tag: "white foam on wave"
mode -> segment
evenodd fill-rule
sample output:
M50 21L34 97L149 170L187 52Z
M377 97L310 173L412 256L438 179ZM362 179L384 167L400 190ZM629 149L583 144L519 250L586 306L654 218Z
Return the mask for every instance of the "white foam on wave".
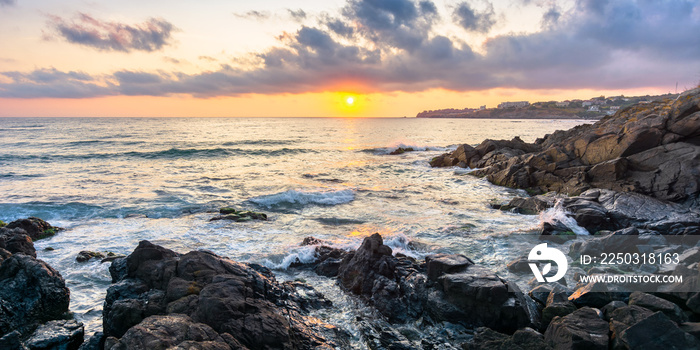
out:
M384 238L384 244L392 248L392 254L395 255L398 253L417 259L423 259L427 254L422 253L415 250L409 245L410 241L408 237L401 233L393 235Z
M310 264L316 262L317 258L315 253L318 246L323 246L350 251L358 249L365 237L351 241L341 240L336 242L326 241L315 245L301 246L292 248L288 254L278 263L276 263L269 259L264 259L262 263L268 268L280 270L287 270L293 263ZM399 253L419 260L423 259L427 254L419 252L411 248L409 238L401 233L384 237L384 244L388 246L392 249L392 254L395 255Z
M447 148L443 147L424 146L420 146L414 143L405 141L398 141L400 142L395 142L386 147L382 147L371 150L376 154L381 155L386 155L400 148L409 149L413 149L413 151L447 151Z
M548 209L540 213L539 218L541 228L544 223L548 223L554 225L558 223L562 224L568 228L577 235L590 235L590 233L584 228L578 225L575 219L570 216L568 211L563 208L558 200L554 207Z
M256 204L270 207L287 204L294 204L307 205L311 204L320 205L336 205L348 203L354 200L355 194L353 190L347 189L343 190L317 191L294 190L290 190L275 194L267 195L251 198L250 201Z

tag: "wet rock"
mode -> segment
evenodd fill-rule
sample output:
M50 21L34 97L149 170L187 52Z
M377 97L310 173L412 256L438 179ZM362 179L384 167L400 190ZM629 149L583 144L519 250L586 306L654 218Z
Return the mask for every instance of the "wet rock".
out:
M189 349L231 349L231 346L213 329L208 325L194 322L191 318L185 315L171 315L169 316L152 316L128 330L120 340L115 344L108 348L110 350L140 350L180 348Z
M465 270L469 265L474 265L473 261L464 255L450 254L438 254L426 257L427 273L428 280L435 281L444 274L459 272Z
M610 325L612 348L615 349L623 349L627 348L624 342L620 338L621 333L631 326L652 315L653 315L653 312L645 308L634 305L630 306L624 305L608 313Z
M407 152L411 152L416 151L411 147L398 147L398 148L389 153L389 155L399 155Z
M32 350L51 350L56 349L75 350L79 348L83 342L84 338L84 331L82 323L72 320L57 320L50 321L38 327L25 343L28 348Z
M80 262L86 262L90 260L91 259L102 259L106 257L103 253L91 251L80 251L76 257L75 261Z
M531 271L531 270L529 266L528 259L525 257L521 257L513 260L508 263L506 267L507 267L508 271L518 273L526 273Z
M27 349L21 340L21 335L19 331L13 331L0 337L0 349L26 350Z
M45 262L23 254L15 254L2 261L0 269L0 336L15 330L23 334L27 334L39 324L46 321L61 318L68 310L70 294L61 275Z
M609 303L600 309L603 315L603 319L607 320L605 321L610 321L612 313L616 310L628 306L625 302L617 300Z
M263 213L243 210L237 210L233 208L221 208L219 213L223 215L221 215L211 218L210 221L223 220L229 220L237 222L243 222L255 220L260 220L265 221L268 219L267 214Z
M378 233L366 238L356 252L348 252L341 264L338 276L339 282L347 291L360 296L371 304L392 323L412 322L423 317L428 317L435 322L449 322L469 327L478 326L487 326L500 331L511 333L520 328L530 325L532 319L528 305L533 302L514 285L500 278L487 269L474 265L470 259L461 255L436 255L428 257L425 264L420 264L411 258L396 256L392 256L391 248L383 244L383 239Z
M554 206L556 199L557 198L553 196L538 195L533 197L515 197L506 205L500 207L501 210L514 212L526 215L536 215L545 210Z
M604 350L608 349L608 323L600 318L598 312L588 307L584 307L564 317L555 317L550 324L544 335L545 340L553 349L599 349Z
M566 301L564 302L554 302L550 303L542 310L541 321L541 329L546 330L552 320L556 317L563 317L568 315L572 313L578 309L572 302Z
M112 261L109 268L110 275L112 279L112 283L116 283L116 282L120 281L126 277L128 273L127 261L126 257L121 257L123 258L118 258Z
M697 338L681 330L677 325L661 312L656 312L631 326L620 333L620 340L627 348L634 349L696 349L700 348L700 343Z
M302 288L299 282L281 284L275 281L271 271L258 265L247 265L235 262L206 251L196 251L182 255L142 240L136 250L126 258L126 274L122 280L108 289L103 312L103 323L105 330L105 347L115 349L142 348L150 338L157 344L163 344L177 348L221 348L225 345L234 348L311 348L319 346L339 347L345 336L334 327L308 315L309 311L315 307L327 307L327 301L309 287L302 293L296 292ZM183 329L202 335L194 338L182 337Z
M78 350L104 350L104 334L101 332L95 332L91 337L81 344Z
M517 331L511 336L497 332L485 327L482 327L477 329L472 340L466 345L466 349L471 350L493 349L504 350L543 350L552 349L544 340L544 336L540 333L530 328L525 328Z
M13 254L19 253L31 256L36 258L36 251L32 239L28 236L26 231L20 228L9 229L7 228L0 228L0 248L4 249Z
M28 236L34 241L44 238L52 236L62 229L62 228L52 226L47 222L41 219L34 217L28 217L30 218L16 220L10 223L5 226L6 229L10 229L19 228L25 231Z
M629 306L633 305L640 306L655 312L660 311L662 312L673 321L677 323L681 323L687 321L687 316L683 312L679 306L671 302L653 295L647 293L637 292L632 293L629 298Z
M457 320L473 326L484 326L507 333L511 333L520 328L530 325L530 314L524 294L517 289L517 287L500 278L487 269L475 265L469 267L463 272L452 274L445 274L438 278L437 286L444 294L443 298L453 306L454 310L446 309L442 303L435 303L436 299L431 297L428 301L427 308L431 314Z
M613 301L626 299L630 293L622 291L618 291L618 287L599 282L591 282L576 289L574 293L570 295L568 299L578 307L586 307L601 308Z

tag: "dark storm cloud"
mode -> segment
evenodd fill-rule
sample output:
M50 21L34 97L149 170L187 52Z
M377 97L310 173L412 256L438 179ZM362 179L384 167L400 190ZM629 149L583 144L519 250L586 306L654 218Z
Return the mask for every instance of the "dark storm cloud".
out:
M700 69L700 7L697 2L680 0L663 2L624 0L608 1L580 0L569 10L558 8L550 1L541 1L536 4L544 9L541 31L532 33L515 33L489 37L482 48L475 50L457 38L437 32L440 15L435 4L429 1L393 0L349 0L338 16L324 15L316 17L318 26L302 25L297 31L281 35L279 45L255 54L255 68L222 65L217 69L196 74L158 72L120 71L108 76L92 77L80 72L61 72L54 70L40 70L29 73L5 72L0 80L0 97L87 97L103 95L156 95L186 94L198 97L229 96L250 93L272 94L334 91L350 82L364 86L369 91L421 91L432 88L472 91L501 87L530 89L631 88L670 85L691 75L695 81ZM464 1L444 18L473 19L466 28L482 32L493 26L494 10L488 6L476 10ZM468 6L471 16L466 12L456 15L462 5ZM478 24L479 16L487 16L486 24Z
M486 11L479 12L473 9L471 5L467 2L463 2L458 5L453 14L453 17L460 26L466 30L481 33L487 33L493 26L496 22L494 9L492 4L488 2Z
M115 51L128 52L136 50L149 52L159 50L168 45L175 27L170 23L163 19L152 18L141 24L132 25L114 22L101 21L81 12L75 20L69 21L57 16L50 16L49 24L59 36L72 43L83 45L105 51Z

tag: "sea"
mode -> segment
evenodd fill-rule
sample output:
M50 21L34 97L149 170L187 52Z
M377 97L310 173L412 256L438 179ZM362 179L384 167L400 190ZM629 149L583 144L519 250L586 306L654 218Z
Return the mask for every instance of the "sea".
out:
M430 159L465 143L475 146L485 139L510 139L517 136L528 142L553 132L591 121L561 120L297 118L0 118L0 220L7 222L33 215L65 229L53 237L35 242L38 258L47 262L63 275L71 292L70 312L86 326L86 337L101 329L103 300L111 281L107 264L96 260L78 264L74 258L83 250L128 254L144 239L182 253L202 248L241 262L259 263L272 269L280 281L298 279L311 284L336 305L315 316L343 328L356 337L356 348L364 348L352 323L358 313L372 312L359 301L343 293L335 281L307 270L288 267L295 261L312 262L314 248L299 246L305 237L314 236L342 249L356 249L365 237L378 231L394 252L420 258L436 253L460 253L508 278L507 263L516 257L505 237L535 232L544 219L536 215L524 215L492 209L490 203L507 201L515 196L527 196L527 192L492 185L484 179L468 175L469 168L430 168ZM268 213L269 220L245 222L210 221L221 207L231 207ZM415 150L398 155L388 154L399 147L409 147Z

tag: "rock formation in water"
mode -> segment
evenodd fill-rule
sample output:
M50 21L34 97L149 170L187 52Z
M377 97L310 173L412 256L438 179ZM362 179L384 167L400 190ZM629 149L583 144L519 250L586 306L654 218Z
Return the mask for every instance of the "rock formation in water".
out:
M327 349L344 347L347 336L335 327L309 315L309 311L330 306L330 302L307 285L299 282L277 282L269 269L258 265L239 263L206 251L193 251L186 254L180 254L143 240L129 256L114 261L110 268L114 284L108 289L103 312L104 335L102 340L105 349L150 349L154 348L203 349Z
M676 202L697 201L700 190L700 88L685 92L676 99L629 107L599 121L594 124L582 125L566 131L558 131L531 144L526 143L518 138L508 141L486 140L476 147L461 145L453 152L437 157L430 162L432 166L457 166L475 168L473 175L484 176L492 183L504 186L527 189L541 193L553 191L570 195L577 195L591 188L607 189L624 192L637 192L654 198Z
M66 320L70 298L70 293L61 274L44 262L37 259L33 241L55 232L59 229L38 218L29 218L12 222L4 227L0 227L0 349L76 349L83 341L83 325L73 320Z

